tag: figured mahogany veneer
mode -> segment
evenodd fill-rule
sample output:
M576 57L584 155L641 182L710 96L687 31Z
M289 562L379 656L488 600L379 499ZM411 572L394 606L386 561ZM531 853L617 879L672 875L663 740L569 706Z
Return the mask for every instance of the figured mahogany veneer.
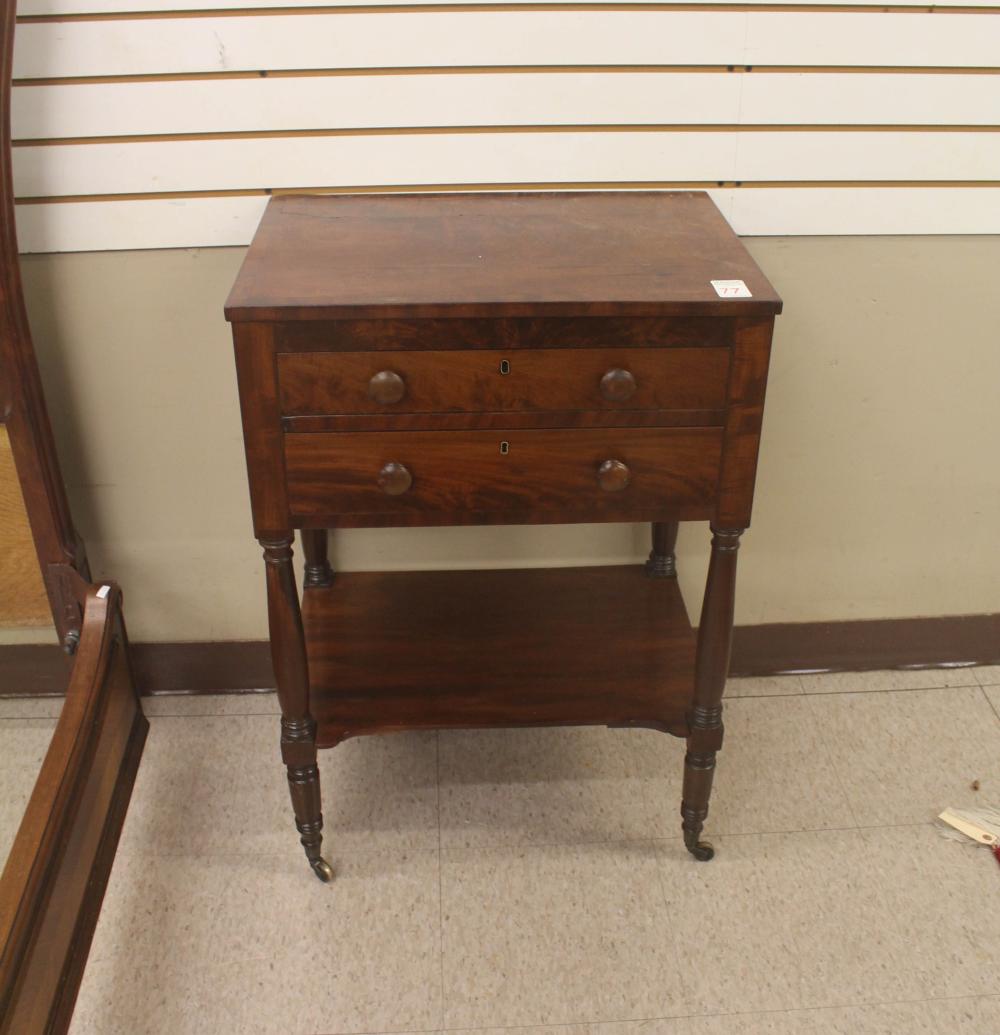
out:
M271 200L226 306L226 317L234 322L325 320L346 318L525 317L550 316L756 316L780 312L781 301L705 193L697 192L641 192L623 191L413 195L285 196ZM743 279L753 298L720 298L710 280Z
M603 411L565 410L527 412L489 411L474 413L399 414L393 415L323 415L283 417L280 422L283 429L290 432L362 431L485 430L541 430L545 429L675 427L679 428L720 427L725 423L725 410L633 410L616 409Z
M695 639L675 580L646 578L640 566L583 568L339 574L331 588L306 592L303 609L318 747L328 747L351 735L420 728L594 724L646 726L686 735L684 699L693 679Z
M291 197L272 198L226 307L233 329L255 533L265 550L272 652L282 712L282 749L300 841L317 876L328 881L333 873L321 856L322 828L317 750L354 735L444 727L598 724L648 726L687 738L681 811L685 844L698 860L712 857L701 838L722 731L722 700L732 635L736 550L750 519L773 322L781 301L706 195L700 193L587 192L557 193ZM649 520L653 527L651 556L645 567L334 575L326 553L329 528ZM692 631L675 581L674 544L679 519L712 522L712 556L697 637ZM305 607L301 614L291 555L296 527L305 553ZM721 298L711 281L742 280L750 295Z
M282 413L288 416L330 414L377 414L503 411L602 410L721 409L725 403L730 351L719 348L626 349L580 349L568 355L563 349L449 352L311 353L279 355L278 368Z
M695 316L650 317L639 314L627 317L589 316L465 317L460 308L448 317L352 319L347 316L327 321L307 320L275 323L273 330L276 353L367 351L375 352L400 350L464 351L484 349L561 349L647 347L732 347L734 326L730 320Z
M709 519L718 480L723 436L721 428L610 428L530 431L433 431L370 433L290 434L285 436L285 462L290 515L295 525L332 527L358 523L356 515L394 515L397 524L516 523L521 520L651 520L663 514L665 499L671 500L670 513L684 519ZM632 475L621 493L601 489L600 467L609 460L626 465ZM380 471L389 464L403 465L412 479L400 492L388 492L380 483Z

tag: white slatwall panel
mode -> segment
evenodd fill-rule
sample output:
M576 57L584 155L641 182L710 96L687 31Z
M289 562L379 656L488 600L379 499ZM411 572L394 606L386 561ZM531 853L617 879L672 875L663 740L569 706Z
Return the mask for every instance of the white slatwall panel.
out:
M406 6L408 0L297 0L282 2L274 0L243 0L236 6L219 0L23 0L18 5L19 16L41 16L78 15L92 13L118 13L219 10L238 6L240 9L311 8ZM957 7L998 7L998 0L938 0L933 6L940 8ZM883 0L878 4L868 1L872 7L917 7L915 0ZM864 5L865 0L824 0L823 6L855 6ZM672 0L629 0L633 5L670 6ZM766 0L767 6L802 6L802 0ZM731 6L735 0L698 0L701 6ZM435 6L467 5L471 0L432 0ZM554 0L517 0L521 4L551 4ZM678 5L690 6L690 0L676 0ZM420 0L410 0L415 4Z
M15 191L20 197L91 194L103 185L109 193L244 189L262 187L331 186L561 181L574 180L597 182L628 179L629 169L644 168L646 179L697 181L734 178L735 141L732 133L561 133L555 134L515 133L501 135L485 134L305 138L75 146L68 162L51 163L46 148L19 149L15 169Z
M12 131L15 139L132 135L408 127L638 124L679 125L817 125L993 125L1000 122L1000 76L946 75L699 73L501 73L241 79L37 86L14 89Z
M77 15L92 13L119 13L220 10L236 7L241 9L308 8L372 7L416 5L421 0L294 0L283 2L275 0L242 0L237 6L221 0L23 0L18 5L19 16L40 16ZM869 0L824 0L823 7L864 6L897 8L920 7L914 0L883 0L877 4ZM932 5L938 8L999 7L997 0L938 0ZM760 5L802 7L802 0L762 0ZM633 5L670 7L673 0L628 0ZM695 0L699 6L732 6L740 0ZM427 0L437 6L469 5L470 0ZM544 4L550 5L554 0L518 0L519 5ZM692 6L692 0L674 0L677 6Z
M830 10L796 6L790 10L642 8L418 11L329 3L264 14L212 0L166 0L177 17L119 17L115 12L162 11L163 0L24 0L17 32L13 119L15 178L22 249L30 251L241 244L249 240L270 190L492 185L707 185L739 233L999 233L1000 220L1000 5L961 4L957 11Z
M14 90L12 133L18 138L306 129L491 125L544 125L642 123L735 123L738 117L741 87L737 74L577 73L502 73L241 79L196 81L39 86ZM1000 105L1000 79L993 97Z
M210 191L331 186L434 184L628 181L640 169L644 180L667 181L927 180L992 179L1000 169L1000 133L873 133L680 131L663 133L639 132L482 133L279 138L81 145L73 147L68 161L52 163L48 146L18 149L14 187L19 197L123 193Z
M775 216L789 229L787 233L868 235L943 234L1000 234L1000 188L870 188L864 189L844 188L812 188L743 189L731 192L732 208L726 213L739 234L750 235L772 235Z
M1000 188L747 188L709 191L739 235L772 235L778 223L783 234L1000 234ZM18 206L17 221L22 250L35 252L154 248L244 245L251 239L267 200L257 196L226 198L168 199Z
M742 76L741 121L746 124L992 125L1000 124L1000 75L857 74L746 74Z
M1000 64L1000 17L990 14L938 14L925 16L896 14L674 11L545 11L533 12L416 12L139 20L25 24L19 27L14 62L14 78L212 72L269 69L542 65L705 64L982 67Z

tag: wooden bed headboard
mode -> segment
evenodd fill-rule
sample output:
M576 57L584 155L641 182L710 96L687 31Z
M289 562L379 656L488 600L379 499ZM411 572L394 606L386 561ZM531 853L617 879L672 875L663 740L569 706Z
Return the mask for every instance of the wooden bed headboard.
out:
M11 158L11 86L16 0L4 0L0 25L0 221L0 423L5 424L47 596L60 642L71 652L80 634L84 599L90 579L84 547L74 527L59 466L24 303L18 254Z
M14 217L10 147L10 96L15 0L3 0L0 46L0 420L11 453L45 589L61 643L75 658L62 711L0 880L0 1034L9 1035L59 1035L68 1028L148 728L134 687L119 591L113 584L92 586L82 543L74 530L55 450L23 300Z

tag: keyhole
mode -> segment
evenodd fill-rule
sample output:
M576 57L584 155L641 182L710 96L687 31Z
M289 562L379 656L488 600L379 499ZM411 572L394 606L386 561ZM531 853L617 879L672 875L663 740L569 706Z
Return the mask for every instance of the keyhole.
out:
M500 371L501 375L506 375L510 373L510 364L508 360L504 359L500 363Z
M500 442L500 454L506 456L509 452L509 442L505 440Z

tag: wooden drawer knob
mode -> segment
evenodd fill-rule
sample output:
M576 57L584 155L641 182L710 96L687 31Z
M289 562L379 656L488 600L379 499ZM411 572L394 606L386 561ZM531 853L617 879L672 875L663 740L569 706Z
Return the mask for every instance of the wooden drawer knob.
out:
M406 386L402 377L393 371L385 370L377 373L370 378L368 389L368 394L371 399L381 404L392 404L400 401L406 395Z
M637 384L632 372L622 368L614 368L606 372L599 383L602 396L610 402L624 402L630 399L636 391Z
M412 476L405 466L396 462L391 462L384 465L379 472L378 484L382 491L389 495L400 495L408 491L412 484Z
M598 484L603 491L610 492L623 491L628 485L632 476L627 465L619 460L610 459L605 461L599 466L597 474Z

